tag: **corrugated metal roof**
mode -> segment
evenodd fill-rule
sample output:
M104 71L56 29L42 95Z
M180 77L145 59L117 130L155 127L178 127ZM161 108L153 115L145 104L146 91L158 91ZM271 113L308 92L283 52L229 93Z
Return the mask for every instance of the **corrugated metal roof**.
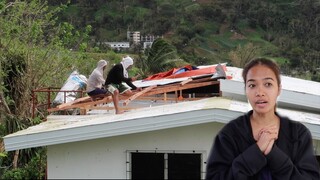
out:
M134 110L119 115L107 114L94 115L74 116L68 116L52 115L48 116L48 121L13 134L8 135L4 137L5 147L7 151L42 146L87 140L143 132L191 125L212 122L217 122L226 123L251 109L248 103L222 98L215 98L210 98L194 101L184 102ZM315 139L320 139L320 115L311 113L300 112L291 110L279 109L279 113L306 124L309 128L313 130L312 134Z

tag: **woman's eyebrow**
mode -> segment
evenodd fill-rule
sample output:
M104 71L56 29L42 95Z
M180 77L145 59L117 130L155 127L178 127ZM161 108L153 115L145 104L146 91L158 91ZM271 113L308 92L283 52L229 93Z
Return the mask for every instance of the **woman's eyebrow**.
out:
M267 77L262 80L270 80L274 81L274 79L270 77Z
M274 81L274 79L270 77L265 77L267 78L263 78L263 80L270 80ZM257 80L253 79L249 79L248 78L247 83L250 82L255 82Z
M247 82L253 82L257 80L254 79L248 79Z

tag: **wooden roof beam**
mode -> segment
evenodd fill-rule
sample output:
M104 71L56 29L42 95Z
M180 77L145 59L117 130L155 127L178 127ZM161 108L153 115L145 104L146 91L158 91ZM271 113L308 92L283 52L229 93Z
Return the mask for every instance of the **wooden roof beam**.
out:
M172 92L181 90L194 88L208 86L216 84L219 84L219 81L207 81L209 82L196 83L186 84L183 86L182 86L179 84L178 84L174 86L166 87L167 86L158 87L154 89L150 90L150 91L145 93L144 96L148 96L156 94L160 94L168 92Z
M156 87L157 87L155 84L154 86L150 86L146 88L141 91L136 93L127 99L123 102L123 105L126 106L133 100L137 98L147 92Z

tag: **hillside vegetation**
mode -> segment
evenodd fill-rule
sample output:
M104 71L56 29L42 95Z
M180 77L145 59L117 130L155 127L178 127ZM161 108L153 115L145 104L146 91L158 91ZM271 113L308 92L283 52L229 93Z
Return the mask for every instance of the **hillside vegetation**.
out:
M112 41L126 41L126 31L140 31L142 35L163 35L165 39L175 46L179 57L189 63L198 64L196 65L224 62L229 62L233 64L242 64L237 62L241 57L264 56L276 59L282 66L283 73L319 81L320 53L320 38L319 34L320 18L320 3L316 0L263 0L259 1L249 0L217 0L213 1L205 0L158 0L154 1L144 0L129 1L123 0L115 0L79 1L73 0L60 15L60 20L69 22L79 29L88 25L92 25L91 39L90 43L94 47L97 42ZM63 1L48 2L53 6L64 2ZM105 48L99 47L100 52L108 52ZM245 49L249 55L237 54L238 51L244 53ZM135 48L132 53L138 53L139 48Z

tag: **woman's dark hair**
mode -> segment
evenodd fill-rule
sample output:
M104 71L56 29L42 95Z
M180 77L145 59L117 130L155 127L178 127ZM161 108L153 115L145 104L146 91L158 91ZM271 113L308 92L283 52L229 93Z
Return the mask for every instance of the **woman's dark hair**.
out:
M278 65L273 61L269 59L265 58L254 58L246 64L243 70L242 75L244 82L246 85L248 71L253 67L257 66L258 65L263 65L271 69L274 73L277 79L278 86L280 86L281 82L280 73L280 69Z

